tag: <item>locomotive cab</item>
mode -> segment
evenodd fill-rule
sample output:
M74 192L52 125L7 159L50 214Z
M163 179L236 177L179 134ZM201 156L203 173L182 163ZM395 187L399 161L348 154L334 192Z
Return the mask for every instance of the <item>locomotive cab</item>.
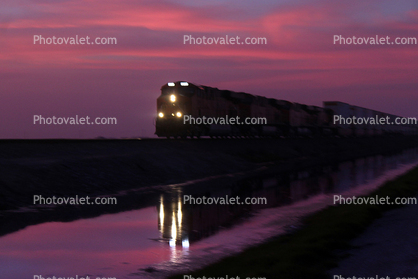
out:
M156 135L161 137L178 136L186 136L188 133L188 125L183 123L183 116L189 114L190 114L191 100L193 93L187 82L171 82L161 87L161 94L157 100L157 110L156 131Z

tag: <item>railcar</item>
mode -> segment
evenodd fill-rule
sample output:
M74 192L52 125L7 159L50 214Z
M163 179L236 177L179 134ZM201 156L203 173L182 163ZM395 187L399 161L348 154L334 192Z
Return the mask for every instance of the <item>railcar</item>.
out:
M237 92L199 85L183 81L169 82L161 87L161 94L157 100L156 135L160 137L198 137L202 136L221 137L308 136L327 135L350 136L372 136L386 134L417 134L418 130L416 125L407 124L403 125L375 125L368 123L355 124L351 123L341 123L335 120L335 116L340 116L346 119L351 118L375 118L390 117L393 121L397 116L336 101L327 101L323 103L323 107L313 106L258 96L242 92ZM256 122L243 122L247 119ZM235 121L231 121L233 117Z

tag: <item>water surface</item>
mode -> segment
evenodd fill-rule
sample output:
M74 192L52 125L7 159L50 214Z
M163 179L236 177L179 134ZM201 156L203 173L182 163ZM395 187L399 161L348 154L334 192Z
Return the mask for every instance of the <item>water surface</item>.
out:
M194 185L169 185L159 196L158 201L155 205L136 210L67 222L51 222L30 226L22 230L0 237L0 274L5 278L14 279L31 278L35 275L50 276L93 276L123 278L162 278L174 272L185 273L264 241L271 237L297 228L300 217L324 207L332 203L332 194L352 195L366 194L388 180L415 166L418 157L417 148L392 156L379 156L363 158L333 166L321 166L290 173L248 178L229 184L206 188L199 192ZM267 205L196 205L183 204L183 196L187 194L217 197L233 196L248 197L266 197L268 201Z

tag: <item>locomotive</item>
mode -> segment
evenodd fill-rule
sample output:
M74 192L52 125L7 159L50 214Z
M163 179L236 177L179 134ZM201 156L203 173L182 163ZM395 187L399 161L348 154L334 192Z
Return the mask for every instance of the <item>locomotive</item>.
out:
M313 106L254 95L242 92L236 92L192 83L184 81L165 83L161 88L161 94L157 100L157 116L155 124L156 128L155 134L159 137L175 138L198 137L204 136L217 137L262 137L334 135L345 136L364 136L379 135L389 133L399 133L406 134L417 133L417 125L375 125L367 124L355 125L351 123L335 123L334 115L338 115L342 117L390 117L396 118L397 116L336 101L328 101L323 103L323 107Z

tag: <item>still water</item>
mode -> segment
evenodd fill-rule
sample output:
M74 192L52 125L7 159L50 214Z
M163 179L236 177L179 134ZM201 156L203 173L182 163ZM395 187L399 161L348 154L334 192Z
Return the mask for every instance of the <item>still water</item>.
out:
M68 222L51 222L30 226L22 230L0 237L0 273L2 277L12 279L35 278L34 275L63 277L90 276L90 278L163 278L174 272L186 274L191 270L204 266L221 258L238 252L249 246L262 242L271 237L297 228L300 217L332 204L332 194L353 195L366 194L388 180L412 168L418 161L418 148L391 156L378 156L358 159L333 166L321 166L296 172L260 177L247 178L223 185L206 189L202 192L196 191L198 185L167 185L166 191L159 195L157 204L137 210ZM266 197L268 202L264 205L195 205L183 204L183 195L222 197L228 196L253 197Z

